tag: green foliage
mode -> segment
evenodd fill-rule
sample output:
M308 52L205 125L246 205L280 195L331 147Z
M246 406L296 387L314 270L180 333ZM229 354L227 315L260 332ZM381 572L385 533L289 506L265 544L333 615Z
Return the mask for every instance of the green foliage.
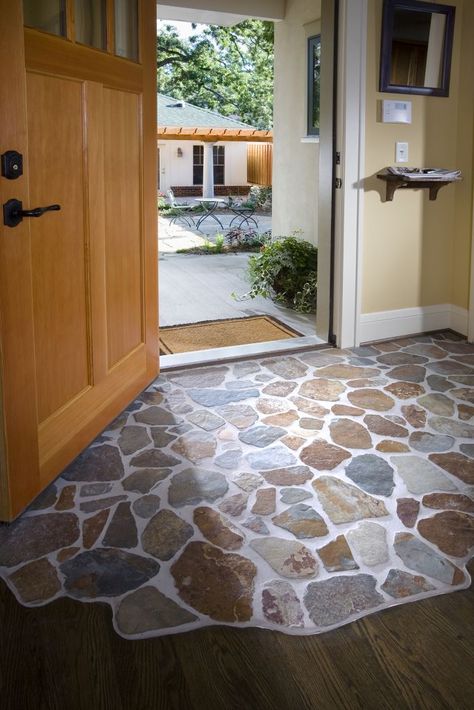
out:
M225 236L225 241L231 250L238 251L250 251L259 249L268 242L271 237L267 233L259 234L253 229L242 230L244 229L235 228L227 232Z
M251 285L251 290L246 295L251 298L258 296L268 297L289 307L300 312L308 313L316 311L317 283L317 248L308 242L292 236L278 239L262 247L261 252L249 258L248 275Z
M215 252L218 253L222 253L225 239L223 234L216 234L215 239Z
M248 20L231 27L207 26L188 39L182 39L170 24L158 30L157 47L158 90L162 93L220 113L226 116L232 116L259 129L271 129L273 108L273 44L274 34L273 23L259 20Z
M272 186L261 186L253 185L250 189L249 193L249 197L247 203L243 203L243 207L247 204L254 207L259 208L266 210L271 210L272 206Z

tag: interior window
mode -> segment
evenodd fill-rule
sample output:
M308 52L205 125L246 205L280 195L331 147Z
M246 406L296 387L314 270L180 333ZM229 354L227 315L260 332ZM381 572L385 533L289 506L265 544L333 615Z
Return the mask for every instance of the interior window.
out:
M48 33L60 36L66 36L66 0L41 0L41 3L37 0L23 0L24 22L25 25Z
M107 46L106 25L106 0L75 0L74 13L75 11L75 37L76 41L91 47L105 50Z
M319 34L308 39L308 79L307 104L308 108L307 125L307 135L319 135L320 113L320 67L321 45L321 38Z

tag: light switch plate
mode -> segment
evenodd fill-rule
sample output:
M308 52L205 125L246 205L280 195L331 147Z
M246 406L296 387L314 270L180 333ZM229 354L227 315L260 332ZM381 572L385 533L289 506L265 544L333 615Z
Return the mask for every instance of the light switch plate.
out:
M408 162L408 142L396 142L396 146L395 157L396 162L404 162L404 163Z

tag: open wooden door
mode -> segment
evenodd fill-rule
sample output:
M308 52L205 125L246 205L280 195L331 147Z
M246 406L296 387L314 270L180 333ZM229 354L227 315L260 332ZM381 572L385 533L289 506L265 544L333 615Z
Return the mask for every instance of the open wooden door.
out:
M21 201L23 210L59 204L60 211L47 211L40 217L25 217L15 226L1 225L0 251L0 520L12 520L100 431L158 372L156 193L156 9L155 0L105 0L88 3L75 0L0 0L2 39L0 45L0 154L15 150L23 156L23 174L18 178L18 160L4 160L0 188L2 205L13 199ZM18 221L18 208L7 209L6 221Z

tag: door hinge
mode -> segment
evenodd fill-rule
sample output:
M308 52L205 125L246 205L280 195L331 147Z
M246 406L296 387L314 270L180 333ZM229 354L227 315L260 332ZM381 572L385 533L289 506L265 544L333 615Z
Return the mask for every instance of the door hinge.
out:
M341 163L341 154L340 152L336 152L335 155L335 161L336 165L340 165Z
M335 189L341 189L342 187L342 179L340 178L335 178Z

